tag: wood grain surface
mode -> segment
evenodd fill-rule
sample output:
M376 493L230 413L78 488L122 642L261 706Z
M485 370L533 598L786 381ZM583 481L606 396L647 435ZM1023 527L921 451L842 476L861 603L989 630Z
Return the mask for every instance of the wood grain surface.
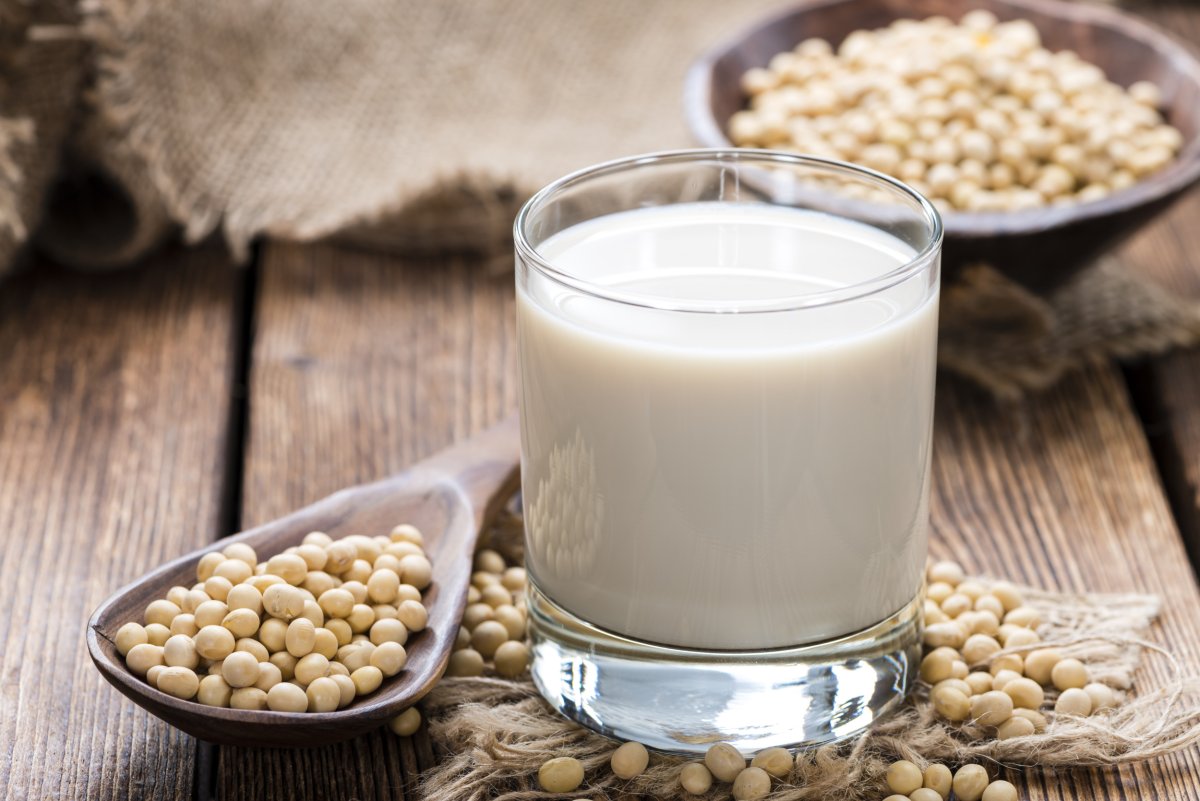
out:
M408 261L327 247L268 244L259 258L246 438L230 452L231 414L242 279L215 250L172 251L133 273L84 277L48 270L0 284L0 610L0 800L42 798L221 799L413 799L416 775L436 758L424 731L404 740L383 731L330 747L288 751L222 747L214 753L144 713L104 684L84 655L82 634L87 615L110 591L155 565L226 533L271 520L344 486L383 477L495 421L516 407L512 275L495 276L464 260ZM1200 598L1172 512L1200 555L1200 351L1175 353L1125 375L1113 368L1093 368L1028 404L1000 408L959 382L940 383L934 460L934 552L976 569L1047 587L1154 591L1167 606L1153 637L1173 648L1193 674L1200 673ZM1193 751L1118 771L1030 772L1020 779L1023 799L1200 799L1200 754ZM1124 249L1130 263L1180 292L1200 296L1200 198L1194 195ZM1200 9L1166 1L1137 6L1180 38L1200 43ZM240 476L241 509L224 509L226 476ZM1164 679L1164 664L1151 659L1135 679L1145 687ZM1149 422L1149 441L1131 401L1131 391Z
M980 401L976 391L953 381L940 382L935 430L932 555L956 559L968 569L1041 587L1071 591L1135 591L1159 594L1165 605L1150 639L1167 644L1190 675L1200 675L1200 595L1120 372L1108 366L1078 374L1038 399L1011 408ZM1031 772L1007 776L1031 799L1192 799L1200 797L1200 752L1194 750L1116 771ZM1169 675L1163 659L1147 659L1135 674L1135 687L1156 687Z
M1131 367L1128 372L1131 388L1137 397L1171 503L1193 563L1200 564L1200 348L1176 351ZM1200 303L1200 239L1195 222L1200 219L1200 195L1192 195L1162 221L1123 250L1126 264L1179 294Z
M510 277L492 278L464 263L413 263L328 248L271 245L264 258L250 394L250 429L245 478L247 523L254 523L312 499L336 485L376 477L497 417L515 404ZM1160 638L1175 645L1188 665L1200 672L1200 625L1195 616L1200 600L1138 420L1118 371L1111 367L1084 373L1033 403L1001 408L956 381L941 384L935 449L934 550L979 570L1043 586L1071 589L1137 589L1161 592L1168 601ZM281 776L295 777L304 798L391 798L412 787L413 770L429 764L428 744L421 734L408 743L381 732L343 745L301 752L221 748L217 786L222 798L270 798ZM1200 761L1191 753L1118 773L1080 772L1051 779L1037 773L1028 776L1030 798L1090 798L1121 790L1127 798L1160 798L1171 787L1180 799L1200 794ZM1138 680L1162 681L1162 665L1149 662Z
M500 419L517 406L512 274L490 276L478 266L456 260L413 262L328 247L270 244L262 257L249 390L249 426L245 465L243 523L252 527L342 487L383 477ZM223 799L272 799L283 793L298 799L410 799L417 771L432 764L433 754L424 730L411 738L399 739L385 729L342 744L297 752L221 747L216 787Z
M1168 354L1131 371L1130 378L1147 420L1148 430L1173 507L1194 564L1200 564L1200 348ZM1128 264L1177 293L1200 302L1200 231L1196 225L1200 217L1200 193L1193 193L1166 216L1122 250ZM1191 4L1157 0L1136 6L1140 12L1195 50L1200 50L1200 9Z
M230 407L233 308L238 278L225 260L212 250L168 253L135 272L85 278L38 265L38 273L6 282L0 290L0 574L0 705L0 799L186 799L192 797L195 741L137 708L105 683L84 654L83 626L93 608L114 589L156 565L214 538L218 529Z

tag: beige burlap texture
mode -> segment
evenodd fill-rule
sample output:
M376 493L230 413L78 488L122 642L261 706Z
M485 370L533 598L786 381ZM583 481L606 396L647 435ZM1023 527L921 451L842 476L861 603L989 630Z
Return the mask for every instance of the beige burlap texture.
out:
M1114 359L1134 359L1200 343L1200 305L1129 273L1116 259L1106 257L1045 297L1034 294L983 265L968 269L959 281L944 288L941 301L939 333L939 367L970 379L1000 399L1009 400L1049 387L1073 369Z
M77 110L77 99L85 72L86 47L78 28L78 18L70 0L48 0L32 4L17 0L0 0L0 276L23 254L23 246L41 220L51 183L59 173L64 142Z
M363 0L354 4L225 0L178 4L128 0L101 0L86 26L99 47L93 109L103 135L92 143L100 153L131 152L145 167L143 182L116 181L131 195L150 193L193 241L220 229L237 254L257 235L305 240L337 235L377 246L424 250L505 250L515 209L527 193L555 177L601 159L689 144L679 104L684 73L692 58L735 28L782 4L781 0L662 2L619 0L585 4L539 0Z
M973 762L994 768L1106 766L1156 757L1200 743L1200 679L1184 676L1172 654L1145 639L1160 606L1156 597L1134 594L1068 594L1021 588L1026 602L1040 611L1042 643L1000 652L1022 653L1051 645L1087 663L1092 679L1116 688L1122 701L1117 708L1085 718L1053 715L1045 733L998 741L992 731L976 725L947 723L936 715L923 684L904 707L882 719L865 737L804 753L784 780L775 782L767 801L845 801L883 798L887 793L883 777L890 762L904 757L924 767L930 760L955 765ZM718 783L704 796L687 795L678 784L680 758L655 755L647 772L629 782L616 778L607 763L617 743L563 720L541 699L531 682L486 677L443 679L422 703L432 739L443 760L421 779L425 801L528 801L552 798L622 799L641 798L675 801L728 799L730 786ZM541 792L535 776L545 759L571 755L584 763L585 785L567 796ZM512 518L492 531L490 544L512 561L521 560L520 523ZM1153 671L1137 670L1144 654L1166 669ZM1046 695L1051 702L1058 695L1052 688Z
M239 256L256 236L303 240L335 237L361 246L421 253L457 250L508 260L511 219L531 190L568 171L611 157L693 144L682 119L681 85L689 63L705 49L791 0L569 3L550 0L360 0L351 4L268 0L208 0L202 3L164 3L147 0L84 0L82 29L74 29L70 0L28 6L20 0L0 0L0 12L16 21L3 34L12 40L0 67L7 104L0 120L0 274L36 226L38 244L60 262L99 269L132 262L178 230L191 242L220 232ZM1200 339L1200 306L1172 297L1110 265L1091 270L1049 298L1035 296L993 273L977 271L962 288L947 288L941 364L1005 398L1048 386L1073 367L1100 359L1136 357ZM62 147L84 69L91 78L69 147ZM43 218L46 185L57 169L67 176Z

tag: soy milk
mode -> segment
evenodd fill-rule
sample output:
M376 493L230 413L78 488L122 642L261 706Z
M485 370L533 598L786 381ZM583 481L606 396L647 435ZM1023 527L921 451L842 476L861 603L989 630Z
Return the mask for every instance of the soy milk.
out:
M564 230L537 248L551 266L625 302L603 298L530 269L519 280L517 300L522 396L523 476L528 568L536 585L562 608L602 628L637 639L692 648L758 650L827 640L872 626L903 607L918 592L926 550L929 467L938 299L923 274L862 298L795 310L817 293L863 282L894 271L916 255L902 240L867 225L819 213L757 204L712 202L648 208L601 217ZM762 311L764 302L794 310Z

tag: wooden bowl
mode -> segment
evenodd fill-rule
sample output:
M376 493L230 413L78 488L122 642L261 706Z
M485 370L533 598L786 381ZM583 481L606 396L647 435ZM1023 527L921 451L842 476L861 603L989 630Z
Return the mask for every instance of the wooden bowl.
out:
M1094 202L1013 212L945 213L944 274L950 279L965 265L984 262L1034 290L1051 290L1134 232L1176 200L1200 178L1200 63L1185 48L1136 17L1106 8L1054 0L816 0L766 20L703 55L690 69L685 85L685 109L692 134L706 147L730 147L725 131L727 120L746 105L739 78L749 68L766 66L771 57L810 37L822 37L835 45L855 30L881 28L898 19L943 15L955 20L971 9L986 8L1002 20L1024 18L1037 26L1045 46L1052 51L1069 49L1102 68L1109 79L1126 86L1143 79L1155 82L1163 91L1166 118L1184 135L1185 145L1173 164L1133 186Z

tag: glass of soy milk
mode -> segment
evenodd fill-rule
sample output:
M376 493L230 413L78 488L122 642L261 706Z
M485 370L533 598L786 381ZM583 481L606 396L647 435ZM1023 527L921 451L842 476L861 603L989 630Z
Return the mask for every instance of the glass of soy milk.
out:
M902 700L916 674L921 622L919 598L926 550L942 226L927 200L894 179L853 165L783 153L747 150L697 150L653 154L607 163L565 177L534 195L515 220L523 491L534 679L541 693L563 714L605 734L675 752L699 752L725 741L748 753L772 746L813 745L854 735Z

